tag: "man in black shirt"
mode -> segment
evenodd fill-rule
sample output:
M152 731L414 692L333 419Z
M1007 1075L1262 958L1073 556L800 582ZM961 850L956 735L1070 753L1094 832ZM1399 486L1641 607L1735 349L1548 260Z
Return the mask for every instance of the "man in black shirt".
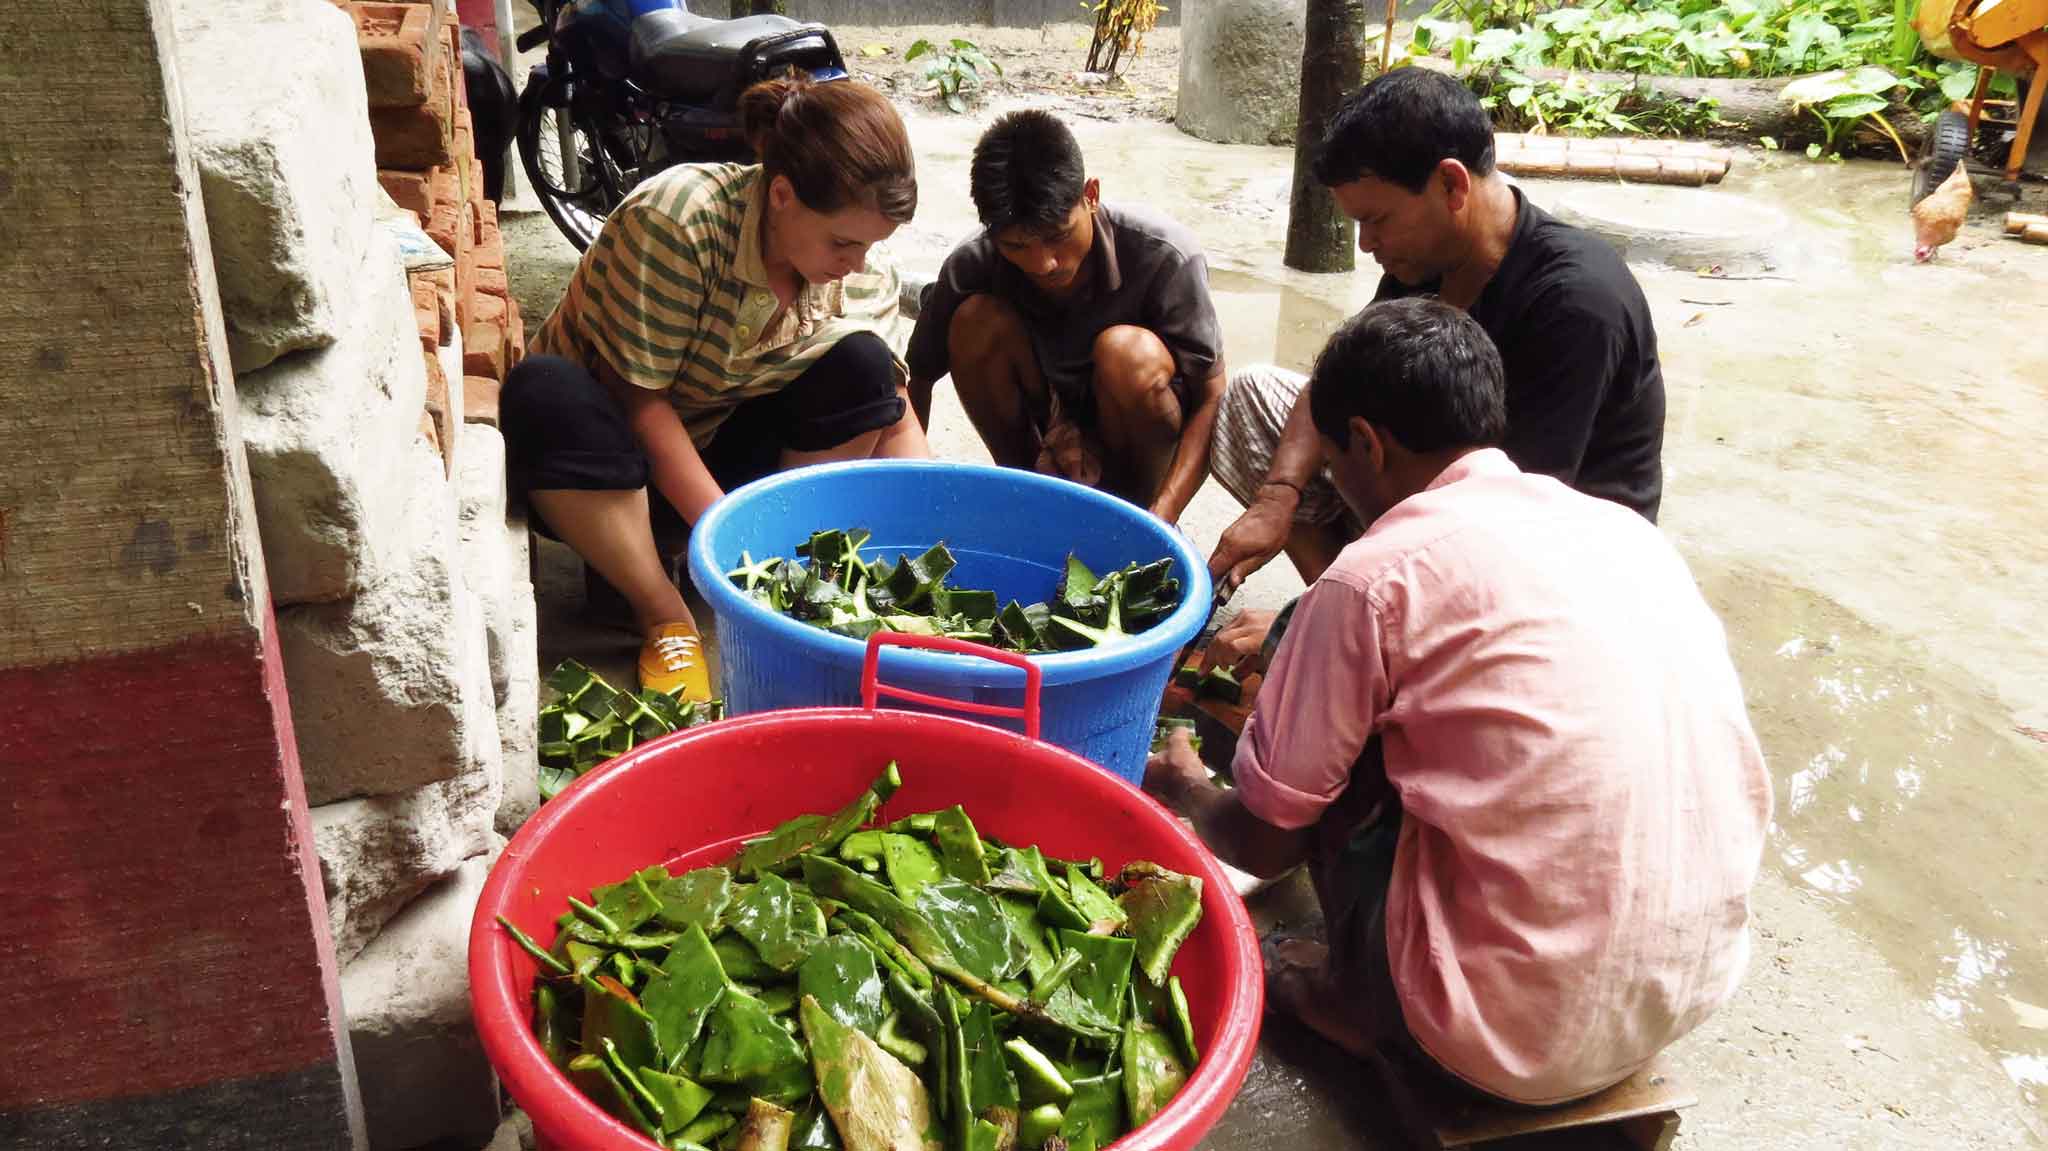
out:
M1597 236L1562 223L1538 208L1494 169L1493 128L1477 99L1457 80L1423 68L1403 68L1381 76L1347 98L1317 151L1314 173L1359 227L1359 247L1384 269L1375 300L1430 294L1468 311L1494 340L1504 362L1508 424L1503 449L1522 469L1554 476L1585 493L1613 500L1655 522L1660 496L1665 395L1650 312L1640 288L1616 252ZM1358 533L1328 483L1299 375L1256 367L1234 376L1219 411L1211 471L1248 509L1224 534L1209 563L1217 579L1239 582L1283 550L1311 582Z

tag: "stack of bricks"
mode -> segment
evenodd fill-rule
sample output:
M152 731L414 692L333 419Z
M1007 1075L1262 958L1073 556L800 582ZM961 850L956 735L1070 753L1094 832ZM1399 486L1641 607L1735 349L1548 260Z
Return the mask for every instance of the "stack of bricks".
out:
M437 443L452 474L460 426L466 422L497 423L498 393L507 372L523 355L526 331L516 303L509 296L496 205L486 198L482 161L477 156L460 55L459 25L450 0L407 2L352 0L344 5L355 21L364 70L379 182L401 208L413 214L426 234L451 257L453 267L412 273L412 289L429 384L423 430Z

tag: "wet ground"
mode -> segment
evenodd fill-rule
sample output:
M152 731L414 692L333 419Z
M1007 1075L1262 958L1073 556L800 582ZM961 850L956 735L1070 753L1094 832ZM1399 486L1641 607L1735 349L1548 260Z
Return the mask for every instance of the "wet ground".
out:
M2040 642L2041 605L2048 604L2048 466L2037 447L2048 434L2048 250L2003 241L1988 214L1928 267L1911 265L1905 173L1893 164L1830 165L1757 154L1714 190L1641 190L1641 212L1679 228L1714 218L1737 197L1775 206L1791 223L1755 240L1757 278L1714 278L1652 262L1635 265L1658 322L1670 401L1663 522L1724 618L1777 786L1777 817L1755 901L1756 958L1739 999L1670 1054L1678 1076L1702 1098L1687 1115L1681 1148L2040 1146L2048 1129L2048 778L2048 646ZM1334 322L1369 298L1374 274L1309 277L1280 268L1289 153L1201 144L1156 121L1111 122L1080 114L1072 120L1108 197L1145 201L1184 220L1208 243L1230 362L1305 364ZM1367 1079L1314 1040L1273 1024L1243 1095L1208 1146L1393 1146ZM917 108L908 112L920 159L922 207L892 245L900 267L928 276L950 243L974 229L964 184L967 153L993 107L960 118ZM543 552L543 659L574 653L628 673L633 638L581 622L573 557ZM537 324L573 268L574 254L538 215L507 222L514 290ZM945 388L932 435L946 457L987 459ZM1212 483L1182 525L1200 542L1212 541L1236 509ZM1300 588L1289 572L1269 568L1239 598L1273 606ZM1265 917L1300 918L1306 905L1297 886L1260 897ZM1538 204L1568 204L1585 185L1525 184ZM1069 100L1029 91L1006 100Z

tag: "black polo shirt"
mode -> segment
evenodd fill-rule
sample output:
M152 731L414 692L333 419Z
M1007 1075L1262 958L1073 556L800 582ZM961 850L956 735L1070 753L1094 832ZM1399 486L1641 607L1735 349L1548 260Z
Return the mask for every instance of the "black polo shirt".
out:
M1655 522L1661 497L1661 456L1666 404L1653 322L1642 289L1615 250L1597 235L1561 222L1531 203L1515 188L1518 222L1507 254L1469 312L1494 340L1504 363L1507 417L1506 452L1523 470L1551 475L1585 493L1621 503ZM1385 275L1375 299L1437 294L1437 284L1409 287Z

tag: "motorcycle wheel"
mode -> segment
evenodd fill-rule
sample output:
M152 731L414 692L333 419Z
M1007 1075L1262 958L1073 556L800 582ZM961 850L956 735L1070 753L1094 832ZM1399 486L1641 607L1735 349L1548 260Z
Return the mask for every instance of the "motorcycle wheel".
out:
M593 243L605 220L623 196L615 166L603 151L594 125L573 113L565 78L554 75L541 84L530 83L521 95L517 142L525 172L547 215L579 252Z

